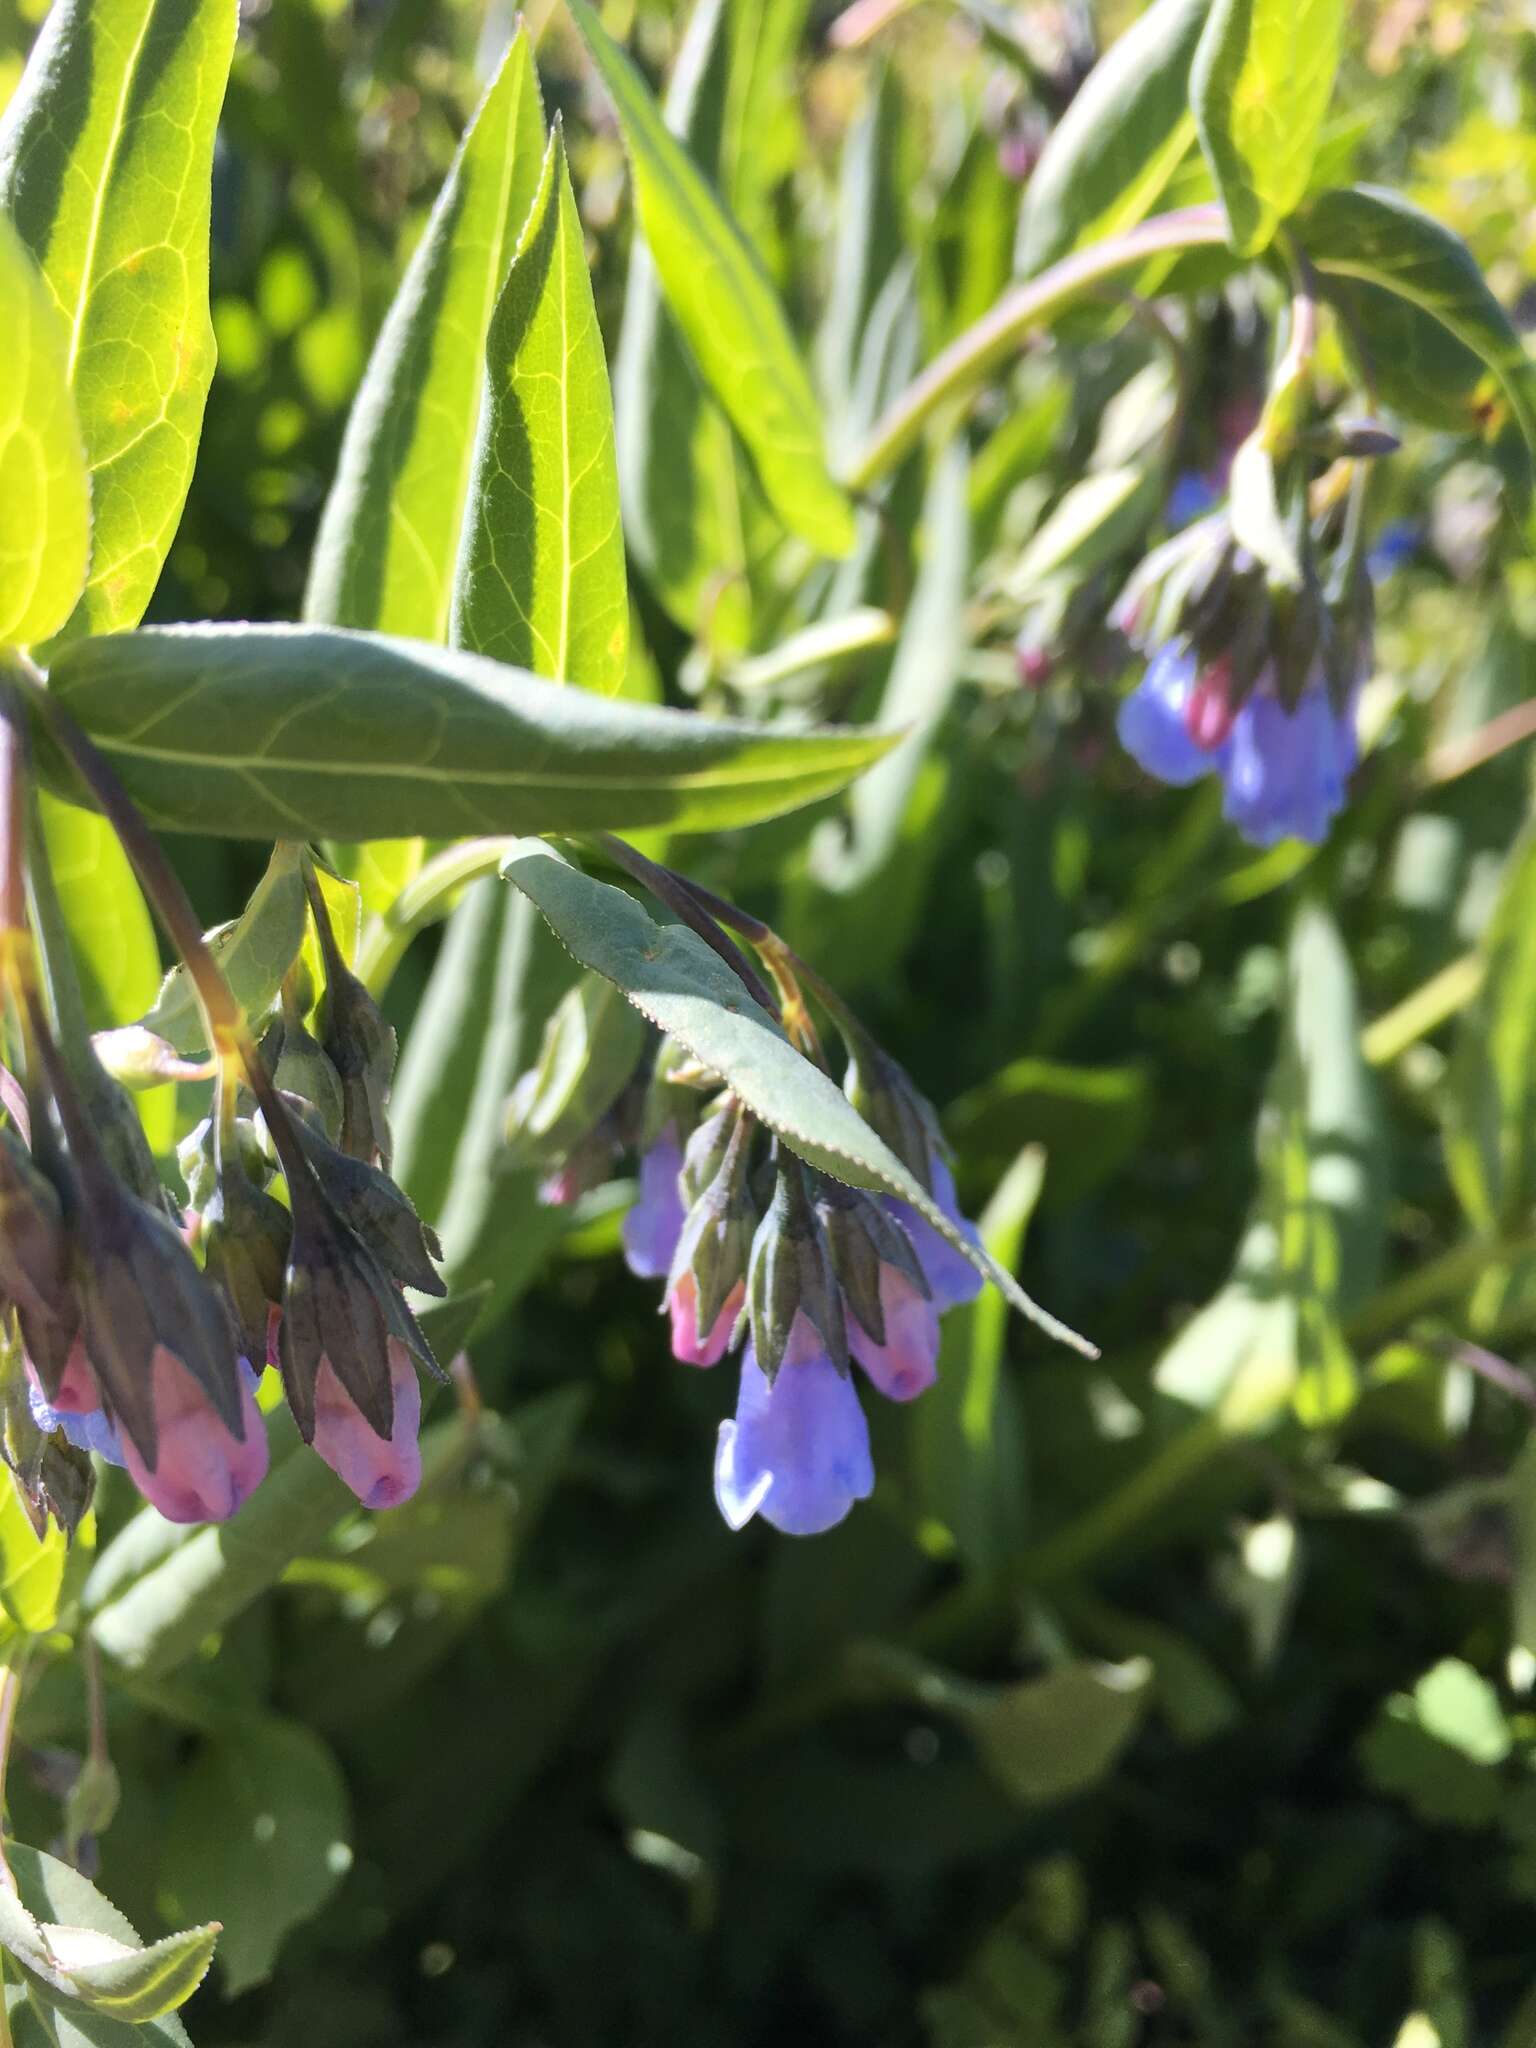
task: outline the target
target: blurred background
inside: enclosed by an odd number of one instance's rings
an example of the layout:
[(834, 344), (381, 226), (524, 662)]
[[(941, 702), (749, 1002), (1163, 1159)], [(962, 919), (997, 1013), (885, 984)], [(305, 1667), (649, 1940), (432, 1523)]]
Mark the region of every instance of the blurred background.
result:
[[(401, 1178), (446, 1235), (456, 1287), (489, 1285), (469, 1352), (488, 1413), (474, 1455), (448, 1460), (416, 1504), (303, 1556), (191, 1667), (108, 1700), (123, 1807), (99, 1844), (102, 1885), (146, 1933), (217, 1914), (231, 1927), (188, 2027), (200, 2044), (757, 2048), (756, 2044), (1514, 2048), (1536, 2041), (1536, 1469), (1523, 1447), (1536, 1397), (1536, 1261), (1526, 1180), (1507, 1258), (1480, 1257), (1448, 1168), (1490, 1030), (1536, 1089), (1536, 984), (1488, 995), (1495, 932), (1536, 921), (1529, 750), (1464, 743), (1533, 695), (1536, 573), (1503, 435), (1453, 355), (1385, 364), (1382, 395), (1406, 442), (1377, 478), (1375, 744), (1328, 846), (1254, 853), (1221, 824), (1216, 791), (1153, 786), (1117, 748), (1113, 711), (1132, 669), (1104, 619), (1149, 543), (1216, 498), (1265, 388), (1271, 304), (1216, 263), (1162, 280), (1164, 319), (1086, 317), (1023, 352), (964, 429), (968, 469), (913, 459), (834, 594), (907, 619), (901, 642), (783, 684), (750, 662), (833, 601), (762, 523), (749, 476), (736, 497), (738, 560), (691, 616), (636, 563), (637, 694), (737, 711), (864, 718), (892, 705), (894, 662), (934, 732), (895, 801), (876, 814), (832, 806), (667, 856), (770, 918), (843, 992), (940, 1107), (965, 1207), (1034, 1293), (1103, 1346), (1090, 1367), (985, 1301), (948, 1319), (940, 1387), (909, 1411), (872, 1412), (879, 1490), (835, 1533), (806, 1543), (722, 1526), (709, 1491), (714, 1432), (735, 1385), (670, 1361), (654, 1294), (618, 1262), (625, 1168), (555, 1211), (491, 1166), (501, 1103), (564, 981), (553, 947), (489, 885), (411, 951), (389, 998), (407, 1043), (395, 1105)], [(499, 0), (253, 0), (243, 24), (215, 168), (213, 310), (220, 352), (197, 479), (150, 618), (294, 618), (348, 407), (397, 279), (512, 16)], [(992, 303), (1013, 273), (1019, 208), (1047, 134), (1135, 4), (729, 0), (743, 86), (713, 167), (851, 420)], [(1520, 327), (1536, 319), (1536, 18), (1520, 0), (1361, 0), (1318, 178), (1391, 184), (1457, 230)], [(611, 358), (624, 320), (631, 198), (616, 128), (559, 6), (532, 1), (547, 112), (562, 112)], [(1295, 1165), (1339, 1225), (1326, 1335), (1243, 1289), (1243, 1222)], [(79, 1740), (79, 1700), (52, 1671), (40, 1684), (11, 1795), (29, 1840), (56, 1827), (49, 1758)], [(264, 850), (180, 841), (172, 850), (210, 923), (239, 910)], [(1141, 480), (1132, 515), (1041, 546), (1065, 487), (1110, 468)], [(603, 17), (663, 85), (687, 21), (686, 6), (614, 0)], [(41, 0), (0, 0), (0, 100), (15, 83)], [(1209, 196), (1192, 148), (1159, 203)]]

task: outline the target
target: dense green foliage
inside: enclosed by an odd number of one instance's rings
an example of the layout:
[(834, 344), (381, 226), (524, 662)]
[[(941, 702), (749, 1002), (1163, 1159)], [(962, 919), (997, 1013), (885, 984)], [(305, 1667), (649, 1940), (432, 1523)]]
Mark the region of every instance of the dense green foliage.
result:
[[(741, 2048), (783, 2039), (899, 2048), (1523, 2048), (1536, 2039), (1536, 583), (1528, 442), (1536, 258), (1536, 49), (1516, 0), (56, 0), (61, 59), (40, 86), (32, 0), (0, 0), (0, 465), (37, 457), (24, 507), (0, 503), (0, 648), (25, 644), (165, 839), (241, 1005), (263, 1017), (304, 959), (319, 979), (299, 858), (278, 834), (325, 840), (338, 927), (398, 1032), (393, 1175), (441, 1238), (447, 1297), (423, 1317), (443, 1363), (470, 1361), (430, 1395), (416, 1499), (383, 1515), (355, 1506), (272, 1414), (272, 1474), (232, 1522), (178, 1529), (100, 1472), (94, 1519), (40, 1544), (5, 1481), (0, 1558), (5, 1658), (27, 1678), (4, 1791), (20, 1904), (0, 1888), (15, 2041)], [(1100, 1348), (1088, 1361), (997, 1290), (945, 1319), (937, 1387), (908, 1407), (869, 1403), (878, 1484), (835, 1530), (802, 1540), (724, 1526), (709, 1494), (715, 1430), (735, 1384), (669, 1358), (656, 1287), (624, 1273), (633, 1162), (614, 1154), (555, 1206), (539, 1198), (549, 1161), (508, 1151), (507, 1099), (577, 972), (617, 983), (803, 1157), (850, 1182), (923, 1193), (728, 967), (567, 835), (617, 831), (770, 923), (939, 1106), (963, 1207), (1003, 1273)], [(1116, 710), (1143, 665), (1109, 615), (1196, 479), (1234, 523), (1279, 604), (1310, 589), (1306, 493), (1350, 455), (1359, 550), (1375, 549), (1375, 660), (1361, 700), (1362, 762), (1322, 845), (1237, 837), (1211, 782), (1154, 783), (1116, 742)], [(201, 1017), (115, 838), (37, 723), (44, 825), (85, 1022), (174, 1183), (177, 1141), (208, 1111)], [(115, 1939), (64, 1978), (38, 1922), (73, 1922)], [(198, 441), (208, 151), (216, 356)], [(1349, 424), (1386, 422), (1403, 445), (1379, 460)], [(136, 21), (155, 60), (112, 81)], [(56, 152), (90, 173), (89, 232)], [(582, 1013), (593, 1087), (608, 1009)], [(1318, 315), (1294, 376), (1298, 297)]]

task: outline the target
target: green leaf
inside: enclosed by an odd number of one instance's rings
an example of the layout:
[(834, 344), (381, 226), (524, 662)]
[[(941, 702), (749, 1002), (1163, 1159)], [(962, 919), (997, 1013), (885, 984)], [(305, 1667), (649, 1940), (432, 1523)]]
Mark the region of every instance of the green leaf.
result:
[(178, 1932), (146, 1948), (91, 1927), (38, 1921), (12, 1892), (0, 1889), (0, 1946), (19, 1962), (50, 2005), (57, 2002), (136, 2027), (161, 2018), (186, 2002), (206, 1975), (221, 1928), (214, 1924)]
[(68, 1549), (63, 1531), (50, 1519), (45, 1536), (39, 1538), (23, 1508), (8, 1473), (0, 1481), (0, 1605), (8, 1621), (29, 1634), (45, 1634), (54, 1627), (57, 1617)]
[(237, 10), (232, 0), (55, 0), (0, 125), (0, 202), (37, 261), (65, 327), (65, 359), (91, 474), (92, 538), (89, 578), (63, 633), (103, 632), (136, 624), (149, 600), (176, 528), (194, 466), (215, 352), (208, 302), (210, 191), (214, 134), (234, 46)]
[(969, 1733), (984, 1764), (1009, 1795), (1025, 1805), (1048, 1805), (1082, 1792), (1105, 1776), (1137, 1728), (1148, 1701), (1153, 1667), (1145, 1657), (1112, 1666), (1085, 1661), (1065, 1663), (1039, 1677), (1013, 1684), (985, 1684), (957, 1677), (905, 1651), (871, 1643), (849, 1655), (857, 1675), (874, 1687), (954, 1717)]
[(1202, 147), (1227, 213), (1232, 246), (1241, 256), (1254, 257), (1267, 246), (1280, 222), (1292, 214), (1305, 196), (1341, 53), (1346, 8), (1343, 0), (1215, 0), (1201, 35), (1191, 71), (1190, 94)]
[(817, 339), (817, 364), (840, 452), (850, 454), (868, 422), (857, 419), (855, 404), (862, 354), (873, 310), (891, 275), (905, 260), (901, 170), (898, 160), (902, 123), (902, 99), (894, 70), (882, 65), (862, 109), (850, 126), (843, 146), (826, 309)]
[(488, 1293), (476, 1320), (488, 1323), (531, 1281), (550, 1245), (566, 1225), (563, 1211), (537, 1201), (541, 1173), (507, 1171), (501, 1155), (506, 1097), (537, 1053), (543, 1021), (570, 982), (571, 963), (529, 901), (491, 875), (473, 886), (453, 912), (395, 1075), (390, 1107), (396, 1178), (442, 1241), (450, 1297), (484, 1282)]
[(1516, 1225), (1536, 1196), (1536, 828), (1528, 828), (1511, 853), (1495, 910), (1479, 945), (1485, 968), (1478, 994), (1459, 1017), (1445, 1100), (1445, 1146), (1451, 1182), (1471, 1223), (1480, 1231), (1491, 1235)]
[(953, 696), (967, 644), (965, 609), (970, 568), (968, 466), (964, 443), (956, 439), (934, 466), (923, 508), (924, 554), (880, 704), (880, 723), (904, 737), (851, 793), (848, 839), (834, 842), (831, 832), (813, 848), (813, 873), (822, 884), (843, 894), (875, 884), (897, 844), (922, 763)]
[[(80, 976), (87, 1020), (96, 1033), (109, 1032), (153, 1003), (162, 974), (155, 928), (131, 865), (113, 829), (99, 816), (40, 791), (41, 824), (66, 929)], [(138, 1107), (153, 1152), (167, 1154), (175, 1141), (175, 1097), (167, 1088), (140, 1095)]]
[(324, 1907), (352, 1863), (351, 1826), (346, 1786), (333, 1754), (320, 1739), (299, 1723), (264, 1713), (229, 1719), (205, 1742), (196, 1759), (175, 1781), (161, 1837), (161, 1890), (176, 1918), (219, 1917), (226, 1924), (219, 1955), (230, 1997), (269, 1978), (285, 1938)]
[[(299, 847), (290, 841), (277, 844), (266, 869), (239, 918), (204, 935), (234, 995), (249, 1018), (259, 1021), (272, 1006), (283, 979), (297, 957), (305, 937), (308, 912)], [(185, 967), (179, 964), (167, 973), (152, 1004), (134, 1028), (159, 1038), (184, 1055), (207, 1049), (201, 1014)]]
[(468, 522), (485, 383), (486, 344), (497, 300), (539, 181), (545, 142), (538, 84), (527, 35), (517, 32), (466, 133), (379, 336), (348, 421), (336, 476), (320, 524), (305, 602), (305, 618), (315, 623), (375, 630), (441, 643), (448, 641), (457, 561)]
[(335, 1523), (356, 1504), (330, 1468), (300, 1443), (290, 1418), (283, 1414), (269, 1424), (274, 1459), (267, 1478), (234, 1517), (222, 1524), (192, 1530), (168, 1524), (147, 1507), (131, 1520), (99, 1556), (85, 1586), (82, 1602), (101, 1652), (126, 1669), (147, 1677), (161, 1676), (193, 1653), (208, 1636), (223, 1628), (278, 1579), (294, 1556), (318, 1547)]
[[(648, 584), (670, 616), (726, 654), (748, 644), (752, 621), (751, 572), (764, 543), (779, 534), (724, 414), (702, 385), (663, 297), (655, 265), (642, 238), (635, 236), (630, 247), (622, 325), (614, 369), (617, 459), (626, 536)], [(697, 0), (678, 52), (664, 105), (665, 124), (716, 187), (739, 206), (754, 189), (761, 159), (757, 148), (740, 149), (730, 113), (755, 103), (755, 44), (743, 47), (764, 13), (754, 0)]]
[(1362, 186), (1325, 191), (1312, 201), (1298, 221), (1297, 234), (1309, 258), (1325, 276), (1356, 280), (1389, 292), (1435, 321), (1493, 372), (1528, 447), (1536, 454), (1536, 372), (1507, 314), (1490, 289), (1469, 249), (1456, 235), (1396, 193)]
[(489, 330), (486, 347), (487, 396), (480, 427), (470, 508), (454, 589), (454, 642), (549, 677), (613, 696), (624, 682), (629, 622), (610, 391), (580, 222), (557, 122), (528, 219)]
[(1056, 578), (1084, 579), (1125, 552), (1144, 533), (1164, 494), (1160, 470), (1137, 463), (1091, 472), (1068, 487), (1030, 539), (1008, 579), (1009, 593), (1023, 600), (1037, 595)]
[[(944, 1317), (938, 1382), (914, 1409), (910, 1430), (917, 1496), (924, 1516), (948, 1532), (965, 1567), (984, 1578), (999, 1577), (1025, 1541), (1026, 1485), (1022, 1423), (1016, 1391), (1004, 1372), (1008, 1325), (1004, 1304), (995, 1293), (985, 1292)], [(1030, 1145), (1016, 1158), (978, 1221), (982, 1242), (1005, 1271), (1018, 1268), (1026, 1229), (1040, 1196), (1046, 1162), (1040, 1148)]]
[(1022, 274), (1031, 277), (1076, 247), (1119, 234), (1148, 215), (1196, 136), (1187, 96), (1190, 66), (1207, 12), (1207, 0), (1154, 0), (1096, 65), (1052, 134), (1029, 180), (1019, 222), (1018, 264)]
[(0, 213), (0, 312), (7, 336), (7, 373), (0, 397), (0, 646), (27, 645), (50, 638), (69, 617), (85, 581), (90, 557), (90, 493), (80, 426), (68, 385), (66, 336), (50, 297), (10, 222)]
[[(705, 831), (755, 822), (832, 794), (888, 751), (891, 737), (867, 731), (786, 732), (552, 689), (538, 679), (470, 654), (333, 628), (243, 627), (158, 629), (82, 642), (65, 651), (51, 677), (52, 694), (90, 733), (153, 825), (239, 837), (383, 838), (672, 826)], [(51, 777), (70, 796), (79, 787), (55, 759)]]
[(1281, 1047), (1259, 1122), (1259, 1194), (1228, 1285), (1184, 1328), (1158, 1364), (1154, 1382), (1162, 1393), (1218, 1415), (1223, 1429), (1242, 1433), (1269, 1426), (1289, 1399), (1309, 1427), (1334, 1421), (1354, 1400), (1356, 1371), (1338, 1320), (1370, 1292), (1379, 1271), (1384, 1240), (1385, 1178), (1379, 1105), (1359, 1047), (1359, 1018), (1351, 965), (1335, 924), (1321, 906), (1307, 902), (1297, 913), (1288, 947)]
[(853, 509), (827, 469), (821, 413), (779, 299), (732, 219), (682, 145), (668, 130), (632, 60), (608, 37), (586, 0), (569, 0), (574, 16), (617, 110), (633, 167), (641, 226), (672, 311), (703, 376), (750, 452), (767, 495), (784, 522), (821, 552), (841, 556), (853, 548)]
[(528, 840), (509, 851), (502, 872), (533, 899), (579, 964), (617, 983), (643, 1015), (729, 1083), (744, 1103), (802, 1159), (842, 1183), (896, 1196), (914, 1207), (1024, 1314), (1058, 1339), (1091, 1352), (1090, 1347), (1036, 1305), (986, 1251), (971, 1244), (860, 1116), (827, 1074), (796, 1051), (776, 1019), (760, 1008), (717, 954), (686, 927), (657, 925), (630, 895), (575, 870), (540, 841)]
[[(7, 1983), (5, 1993), (17, 2048), (191, 2048), (185, 2030), (173, 2013), (132, 2024)], [(6, 1856), (17, 1882), (21, 1907), (44, 1929), (90, 1930), (128, 1949), (140, 1949), (140, 1936), (125, 1916), (100, 1892), (68, 1864), (23, 1845), (7, 1841)]]
[(1486, 364), (1433, 316), (1381, 287), (1336, 276), (1324, 279), (1325, 295), (1341, 312), (1338, 335), (1363, 381), (1392, 412), (1441, 430), (1465, 433), (1481, 432), (1486, 420), (1490, 379)]

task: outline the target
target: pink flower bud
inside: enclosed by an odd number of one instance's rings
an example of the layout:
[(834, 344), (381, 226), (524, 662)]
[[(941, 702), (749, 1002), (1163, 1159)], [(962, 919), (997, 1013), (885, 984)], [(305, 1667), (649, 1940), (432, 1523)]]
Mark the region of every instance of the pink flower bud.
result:
[(58, 1387), (48, 1404), (59, 1414), (84, 1414), (101, 1408), (101, 1394), (87, 1356), (81, 1336), (77, 1334), (71, 1347)]
[(255, 1374), (240, 1362), (242, 1441), (228, 1429), (191, 1373), (163, 1346), (155, 1346), (152, 1397), (156, 1435), (156, 1459), (152, 1472), (126, 1430), (121, 1436), (125, 1465), (139, 1490), (167, 1520), (184, 1523), (225, 1520), (237, 1510), (267, 1473), (268, 1437), (254, 1398)]
[(667, 1294), (666, 1305), (670, 1313), (673, 1354), (680, 1362), (702, 1367), (712, 1366), (723, 1356), (745, 1297), (745, 1280), (738, 1281), (733, 1287), (707, 1336), (701, 1342), (697, 1329), (697, 1283), (691, 1270), (684, 1270)]
[(1190, 738), (1205, 752), (1214, 752), (1222, 746), (1230, 735), (1236, 714), (1230, 695), (1231, 667), (1227, 661), (1219, 659), (1198, 674), (1185, 705), (1185, 726)]
[(328, 1359), (322, 1359), (315, 1378), (313, 1447), (367, 1509), (388, 1509), (402, 1504), (414, 1494), (421, 1480), (420, 1437), (420, 1389), (416, 1369), (405, 1346), (392, 1336), (387, 1343), (393, 1403), (392, 1429), (387, 1439), (376, 1434), (340, 1381)]
[(912, 1400), (936, 1380), (939, 1344), (939, 1318), (935, 1302), (924, 1295), (907, 1274), (892, 1264), (882, 1263), (879, 1278), (880, 1303), (885, 1325), (885, 1342), (878, 1345), (852, 1314), (847, 1321), (849, 1349), (879, 1390), (891, 1400)]

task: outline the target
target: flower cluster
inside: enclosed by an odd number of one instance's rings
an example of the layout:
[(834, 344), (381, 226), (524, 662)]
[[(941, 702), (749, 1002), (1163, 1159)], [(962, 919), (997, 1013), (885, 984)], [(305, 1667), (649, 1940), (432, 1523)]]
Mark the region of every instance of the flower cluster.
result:
[(268, 1439), (257, 1397), (262, 1372), (276, 1368), (301, 1434), (367, 1507), (390, 1507), (409, 1497), (420, 1479), (418, 1366), (437, 1368), (402, 1288), (442, 1295), (436, 1244), (388, 1173), (387, 1091), (395, 1057), (394, 1033), (340, 954), (322, 896), (311, 890), (326, 980), (317, 1012), (303, 965), (291, 972), (246, 1087), (222, 1070), (213, 1113), (180, 1148), (189, 1202), (175, 1202), (157, 1175), (131, 1104), (85, 1043), (62, 1053), (39, 1001), (31, 1009), (25, 1086), (5, 1076), (6, 1123), (0, 1126), (0, 1279), (12, 1368), (4, 1391), (5, 1454), (36, 1522), (49, 1513), (72, 1528), (90, 1499), (89, 1453), (124, 1467), (142, 1494), (173, 1522), (224, 1520), (245, 1501), (267, 1472)]
[(1307, 557), (1307, 576), (1298, 590), (1276, 589), (1264, 567), (1234, 541), (1225, 514), (1217, 513), (1181, 534), (1145, 562), (1119, 606), (1115, 623), (1149, 659), (1141, 680), (1120, 706), (1116, 727), (1123, 746), (1149, 774), (1177, 787), (1214, 774), (1222, 783), (1224, 815), (1250, 843), (1267, 848), (1288, 837), (1320, 844), (1345, 802), (1348, 782), (1358, 762), (1357, 705), (1372, 653), (1372, 598), (1366, 567), (1343, 550), (1325, 591)]
[[(786, 1534), (815, 1534), (836, 1525), (874, 1486), (868, 1428), (851, 1366), (889, 1400), (911, 1401), (936, 1379), (940, 1314), (975, 1295), (982, 1283), (973, 1267), (924, 1216), (904, 1202), (851, 1189), (808, 1167), (768, 1134), (730, 1091), (705, 1097), (713, 1079), (665, 1057), (652, 1087), (639, 1171), (639, 1198), (624, 1220), (625, 1260), (637, 1276), (664, 1281), (673, 1355), (682, 1363), (710, 1368), (740, 1343), (741, 1371), (735, 1414), (719, 1425), (714, 1489), (722, 1515), (736, 1529), (758, 1514)], [(962, 1218), (932, 1112), (898, 1067), (870, 1048), (848, 1068), (845, 1090), (963, 1234), (975, 1234)]]

